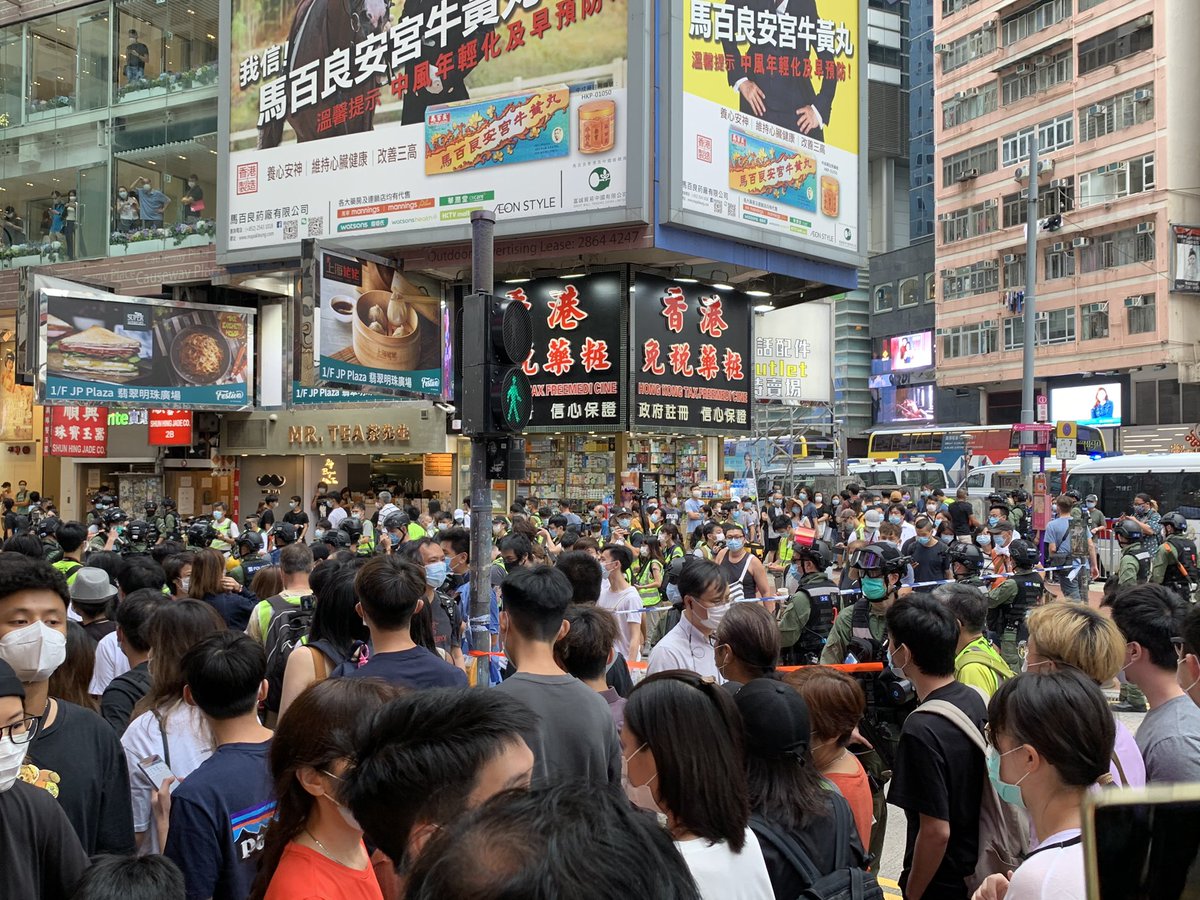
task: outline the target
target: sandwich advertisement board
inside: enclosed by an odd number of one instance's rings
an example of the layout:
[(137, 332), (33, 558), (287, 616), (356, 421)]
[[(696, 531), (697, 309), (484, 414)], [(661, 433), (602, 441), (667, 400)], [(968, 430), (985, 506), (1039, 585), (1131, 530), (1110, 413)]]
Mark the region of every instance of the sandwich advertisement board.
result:
[(177, 302), (165, 307), (161, 301), (116, 295), (81, 296), (57, 287), (48, 287), (38, 292), (39, 310), (37, 399), (49, 405), (108, 405), (162, 407), (169, 403), (172, 409), (247, 409), (252, 407), (254, 376), (254, 310)]

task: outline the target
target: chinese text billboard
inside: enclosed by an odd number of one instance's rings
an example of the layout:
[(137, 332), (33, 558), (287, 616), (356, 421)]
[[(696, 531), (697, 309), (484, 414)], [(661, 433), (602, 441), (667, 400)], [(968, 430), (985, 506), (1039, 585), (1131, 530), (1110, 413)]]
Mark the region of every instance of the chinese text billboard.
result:
[(44, 419), (43, 452), (45, 456), (66, 457), (103, 458), (107, 456), (108, 436), (108, 409), (103, 407), (69, 406), (46, 407)]
[(498, 291), (525, 304), (531, 310), (533, 322), (533, 349), (523, 368), (532, 386), (533, 408), (528, 430), (624, 430), (625, 417), (623, 381), (625, 373), (624, 311), (626, 294), (620, 272), (601, 272), (574, 279), (543, 279), (528, 283), (501, 287)]
[(718, 290), (698, 284), (681, 284), (651, 275), (636, 274), (631, 317), (631, 362), (633, 387), (631, 425), (632, 430), (725, 434), (751, 431), (752, 421), (750, 413), (752, 364), (751, 323), (752, 298), (740, 292)]
[(446, 383), (444, 371), (449, 364), (449, 343), (439, 284), (422, 276), (407, 274), (387, 263), (318, 247), (315, 251), (314, 267), (318, 301), (313, 315), (315, 384), (332, 386), (343, 385), (374, 393), (442, 397)]
[(808, 403), (829, 403), (832, 398), (832, 379), (831, 328), (832, 306), (829, 302), (811, 302), (768, 312), (758, 317), (755, 338), (755, 399), (776, 401), (789, 405)]
[(175, 408), (243, 410), (252, 407), (254, 376), (254, 310), (174, 302), (167, 306), (157, 300), (107, 294), (104, 299), (72, 295), (55, 288), (40, 291), (38, 400), (49, 404), (92, 403), (161, 407), (166, 400)]
[(148, 417), (149, 446), (188, 446), (192, 445), (193, 429), (192, 411), (170, 409), (150, 409)]
[(421, 231), (423, 241), (432, 229), (467, 224), (472, 209), (493, 208), (501, 220), (626, 209), (626, 150), (631, 122), (628, 81), (630, 0), (409, 0), (393, 3), (369, 0), (357, 4), (320, 0), (233, 0), (229, 66), (226, 252), (290, 244), (301, 238), (346, 238), (386, 232)]
[(671, 222), (822, 255), (833, 251), (841, 262), (860, 252), (860, 94), (865, 72), (858, 0), (789, 0), (785, 5), (758, 0), (691, 0), (680, 4), (683, 19), (672, 23), (677, 30), (672, 69), (672, 183)]

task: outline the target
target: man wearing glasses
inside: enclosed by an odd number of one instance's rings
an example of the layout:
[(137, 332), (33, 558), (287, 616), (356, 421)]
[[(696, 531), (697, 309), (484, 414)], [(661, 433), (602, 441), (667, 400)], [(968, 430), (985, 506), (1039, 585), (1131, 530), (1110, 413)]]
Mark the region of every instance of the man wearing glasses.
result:
[(710, 639), (730, 606), (728, 585), (722, 569), (711, 561), (694, 558), (686, 561), (677, 583), (684, 606), (684, 611), (678, 623), (654, 647), (649, 658), (647, 674), (674, 669), (686, 669), (703, 676), (712, 676), (719, 684), (724, 681), (716, 666), (714, 648)]
[(25, 713), (25, 689), (8, 664), (0, 660), (0, 824), (0, 871), (4, 872), (5, 891), (16, 897), (66, 898), (72, 895), (76, 884), (88, 865), (88, 859), (67, 817), (49, 792), (19, 780), (18, 775), (30, 742), (36, 732), (38, 719)]

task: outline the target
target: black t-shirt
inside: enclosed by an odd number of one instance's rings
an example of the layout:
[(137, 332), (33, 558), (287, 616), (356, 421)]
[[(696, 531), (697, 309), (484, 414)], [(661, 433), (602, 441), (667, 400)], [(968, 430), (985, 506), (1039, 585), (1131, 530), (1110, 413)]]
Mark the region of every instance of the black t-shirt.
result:
[(345, 677), (366, 677), (379, 678), (391, 684), (407, 688), (448, 687), (467, 687), (467, 676), (463, 671), (423, 647), (415, 647), (408, 650), (373, 654), (366, 664), (347, 673)]
[(433, 623), (433, 634), (435, 645), (449, 655), (454, 647), (461, 646), (459, 639), (462, 622), (462, 615), (455, 598), (439, 591), (435, 595), (431, 608)]
[(94, 642), (98, 643), (103, 638), (109, 634), (115, 632), (117, 628), (117, 624), (107, 619), (102, 619), (82, 626)]
[(27, 761), (48, 772), (56, 774), (59, 794), (58, 801), (75, 830), (86, 854), (109, 853), (123, 855), (135, 853), (130, 789), (126, 759), (118, 739), (111, 726), (95, 713), (65, 701), (57, 700), (57, 715), (51, 725), (39, 730), (30, 746)]
[(75, 886), (90, 863), (69, 821), (57, 802), (47, 790), (18, 780), (10, 789), (0, 794), (0, 862), (5, 896), (49, 900), (67, 900), (74, 895)]
[(145, 61), (148, 57), (149, 53), (148, 47), (145, 44), (138, 41), (134, 41), (129, 44), (127, 48), (127, 65), (140, 70), (144, 70), (145, 66)]
[[(822, 875), (832, 874), (837, 856), (837, 835), (835, 827), (834, 806), (841, 805), (848, 828), (849, 852), (847, 856), (850, 865), (860, 867), (866, 864), (867, 854), (862, 847), (848, 803), (842, 795), (831, 789), (826, 794), (826, 815), (811, 817), (802, 828), (785, 833), (797, 843)], [(776, 897), (797, 897), (811, 887), (790, 862), (767, 840), (760, 838), (759, 842)], [(786, 830), (767, 819), (772, 827), (781, 832)], [(724, 688), (733, 683), (726, 682)]]
[(948, 510), (955, 535), (967, 535), (971, 533), (970, 519), (974, 513), (974, 508), (968, 501), (956, 500), (948, 506)]
[[(903, 545), (902, 552), (911, 557), (915, 582), (919, 583), (945, 579), (948, 566), (948, 551), (945, 544), (935, 539), (931, 546), (925, 546), (916, 538), (912, 538)], [(934, 588), (920, 588), (919, 591), (928, 592)]]
[(114, 679), (104, 691), (100, 703), (100, 714), (113, 728), (118, 736), (122, 735), (131, 721), (132, 712), (138, 701), (148, 693), (151, 685), (147, 662), (143, 662)]
[(259, 515), (260, 528), (265, 532), (275, 523), (275, 515), (270, 507), (265, 507)]
[[(915, 712), (906, 719), (897, 748), (888, 802), (905, 810), (907, 818), (907, 832), (901, 886), (908, 881), (921, 814), (950, 822), (950, 835), (944, 858), (925, 895), (933, 900), (965, 900), (970, 896), (963, 879), (974, 871), (977, 862), (980, 807), (983, 784), (987, 776), (984, 757), (957, 725), (940, 715)], [(978, 691), (957, 682), (953, 683), (931, 693), (923, 702), (934, 699), (947, 701), (963, 710), (981, 729), (987, 720), (986, 708)]]

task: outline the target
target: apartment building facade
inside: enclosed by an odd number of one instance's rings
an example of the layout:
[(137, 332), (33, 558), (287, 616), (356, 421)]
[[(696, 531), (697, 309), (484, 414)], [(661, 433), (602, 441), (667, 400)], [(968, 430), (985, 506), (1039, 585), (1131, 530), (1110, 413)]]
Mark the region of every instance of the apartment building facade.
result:
[[(1074, 418), (1112, 429), (1110, 446), (1121, 446), (1122, 435), (1137, 442), (1161, 425), (1168, 445), (1176, 431), (1200, 420), (1200, 295), (1176, 292), (1174, 227), (1200, 223), (1200, 106), (1194, 100), (1200, 65), (1200, 8), (1185, 0), (935, 0), (936, 369), (941, 388), (979, 387), (981, 420), (989, 425), (1019, 420), (1026, 275), (1026, 226), (1037, 228), (1036, 283), (1036, 374), (1039, 392), (1061, 399), (1051, 418)], [(1111, 414), (1088, 417), (1077, 407), (1091, 395), (1117, 401)], [(1040, 193), (1036, 221), (1027, 224), (1028, 179), (1036, 177)], [(1039, 158), (1036, 172), (1029, 172), (1029, 147), (1037, 139)]]

